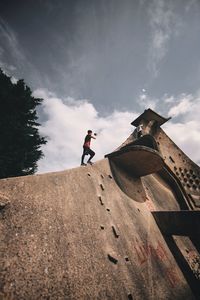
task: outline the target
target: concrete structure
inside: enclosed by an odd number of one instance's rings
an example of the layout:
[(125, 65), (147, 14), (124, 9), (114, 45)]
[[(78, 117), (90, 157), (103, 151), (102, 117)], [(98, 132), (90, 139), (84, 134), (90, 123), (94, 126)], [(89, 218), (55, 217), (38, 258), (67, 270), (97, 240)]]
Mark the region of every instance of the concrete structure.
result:
[(115, 151), (96, 163), (92, 166), (82, 167), (55, 173), (6, 179), (0, 180), (0, 299), (18, 300), (41, 299), (168, 299), (200, 299), (200, 194), (200, 169), (170, 139), (160, 127), (167, 120), (150, 110), (146, 110), (132, 125), (143, 124), (143, 136), (138, 139), (134, 133)]

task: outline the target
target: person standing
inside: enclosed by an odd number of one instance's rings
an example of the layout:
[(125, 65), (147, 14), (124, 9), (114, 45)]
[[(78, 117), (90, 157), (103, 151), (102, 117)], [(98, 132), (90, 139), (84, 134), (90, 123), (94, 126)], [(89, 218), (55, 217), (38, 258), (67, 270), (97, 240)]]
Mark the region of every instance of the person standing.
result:
[(90, 147), (91, 139), (96, 139), (96, 135), (98, 134), (94, 133), (94, 137), (92, 134), (92, 130), (88, 130), (87, 135), (85, 137), (83, 147), (83, 153), (81, 159), (81, 165), (86, 166), (85, 162), (84, 164), (84, 159), (86, 155), (90, 155), (89, 159), (88, 159), (87, 163), (92, 165), (94, 163), (90, 160), (94, 157), (95, 153)]

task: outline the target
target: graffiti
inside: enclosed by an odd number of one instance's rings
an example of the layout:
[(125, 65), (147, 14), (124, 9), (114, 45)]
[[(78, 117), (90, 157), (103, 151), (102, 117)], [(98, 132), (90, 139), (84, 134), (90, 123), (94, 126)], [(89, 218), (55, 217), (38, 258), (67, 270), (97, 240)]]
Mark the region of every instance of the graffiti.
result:
[(155, 248), (149, 243), (143, 244), (139, 243), (137, 239), (136, 240), (136, 244), (134, 247), (137, 254), (139, 260), (141, 264), (147, 261), (148, 257), (151, 256), (157, 257), (158, 259), (163, 261), (166, 260), (167, 256), (166, 251), (165, 251), (163, 246), (162, 246), (161, 242), (158, 242), (156, 247)]
[(143, 246), (136, 246), (138, 245), (134, 246), (134, 248), (137, 254), (140, 265), (141, 265), (146, 262), (148, 258), (145, 251)]
[(169, 267), (166, 271), (166, 275), (172, 288), (175, 288), (178, 282), (179, 282), (179, 278), (175, 270), (176, 269), (170, 268)]
[(144, 183), (143, 185), (145, 192), (146, 196), (146, 200), (145, 203), (147, 207), (149, 210), (150, 211), (155, 211), (155, 206), (152, 200), (153, 199), (154, 199), (151, 191)]
[(158, 257), (160, 260), (164, 261), (167, 257), (166, 251), (165, 251), (163, 246), (162, 246), (161, 242), (158, 242), (158, 244), (156, 248), (156, 253)]
[(147, 208), (151, 211), (155, 211), (155, 207), (151, 199), (147, 197), (146, 198), (146, 203), (145, 201)]
[[(163, 263), (168, 261), (167, 254), (161, 242), (159, 240), (155, 248), (154, 246), (149, 243), (143, 244), (136, 239), (136, 243), (134, 246), (135, 252), (136, 252), (139, 264), (141, 266), (148, 262), (149, 259), (154, 258), (154, 259)], [(178, 284), (179, 280), (178, 273), (177, 275), (176, 270), (171, 268), (167, 268), (165, 273), (168, 280), (172, 288), (173, 288)]]

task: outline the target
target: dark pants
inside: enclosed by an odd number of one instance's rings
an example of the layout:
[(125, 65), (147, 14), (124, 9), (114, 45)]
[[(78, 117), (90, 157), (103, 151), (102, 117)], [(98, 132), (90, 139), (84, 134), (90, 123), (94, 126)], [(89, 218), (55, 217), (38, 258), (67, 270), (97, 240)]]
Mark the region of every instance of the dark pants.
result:
[(95, 153), (95, 152), (90, 149), (90, 148), (83, 146), (83, 153), (81, 159), (81, 163), (84, 163), (84, 159), (86, 155), (90, 155), (90, 158), (89, 156), (88, 162), (90, 162), (90, 160), (94, 157)]

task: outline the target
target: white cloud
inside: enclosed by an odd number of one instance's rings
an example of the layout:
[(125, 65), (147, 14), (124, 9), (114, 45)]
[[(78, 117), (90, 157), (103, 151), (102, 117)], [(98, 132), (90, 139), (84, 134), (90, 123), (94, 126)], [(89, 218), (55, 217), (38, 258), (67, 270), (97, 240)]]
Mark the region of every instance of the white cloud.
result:
[(183, 94), (178, 97), (174, 104), (169, 109), (168, 115), (173, 117), (171, 121), (166, 123), (163, 128), (173, 141), (196, 163), (200, 164), (200, 152), (197, 150), (200, 149), (200, 121), (199, 117), (200, 113), (200, 96), (198, 92), (196, 95), (187, 95)]
[[(39, 169), (39, 173), (46, 172), (57, 171), (79, 166), (82, 153), (82, 148), (83, 140), (89, 128), (97, 133), (97, 139), (92, 141), (91, 147), (96, 153), (94, 161), (101, 159), (108, 153), (117, 148), (129, 136), (133, 129), (130, 123), (140, 114), (135, 112), (132, 113), (116, 111), (105, 117), (100, 116), (93, 105), (87, 100), (82, 100), (76, 101), (72, 98), (61, 99), (52, 93), (43, 89), (34, 91), (34, 96), (43, 98), (42, 110), (46, 117), (46, 121), (42, 122), (40, 130), (42, 135), (48, 136), (48, 143), (42, 147), (45, 157), (38, 162)], [(163, 126), (163, 128), (172, 140), (193, 160), (197, 163), (200, 163), (200, 152), (195, 150), (200, 149), (200, 122), (198, 117), (200, 113), (200, 98), (182, 94), (177, 100), (167, 102), (169, 112), (173, 113), (174, 118)], [(147, 94), (143, 104), (145, 109), (149, 107), (149, 103), (152, 101), (153, 106), (156, 107), (157, 99), (151, 99)], [(174, 99), (175, 97), (166, 95), (166, 99)]]
[(143, 92), (139, 96), (139, 100), (138, 98), (137, 102), (143, 110), (144, 109), (151, 108), (152, 110), (156, 110), (156, 106), (158, 102), (158, 100), (154, 98), (152, 98), (147, 94)]
[(82, 147), (83, 141), (88, 129), (90, 129), (97, 133), (97, 139), (92, 141), (91, 147), (96, 153), (94, 160), (102, 159), (104, 155), (112, 151), (120, 145), (129, 135), (133, 129), (130, 124), (138, 114), (134, 113), (114, 111), (111, 115), (104, 117), (100, 117), (93, 105), (86, 100), (76, 101), (72, 98), (60, 99), (53, 94), (43, 89), (34, 91), (34, 97), (40, 97), (44, 99), (42, 106), (43, 111), (46, 116), (47, 120), (43, 122), (40, 131), (42, 135), (48, 136), (48, 143), (42, 147), (45, 157), (38, 162), (39, 172), (56, 171), (79, 166), (82, 153)]
[(144, 99), (145, 101), (147, 97), (145, 94), (142, 94), (141, 93), (140, 98), (143, 102)]
[(181, 98), (177, 105), (176, 105), (172, 107), (171, 108), (168, 113), (169, 116), (176, 117), (183, 114), (187, 113), (191, 110), (193, 106), (192, 101), (193, 100), (191, 95), (183, 95), (183, 98)]
[(164, 124), (163, 128), (169, 136), (180, 148), (184, 152), (196, 163), (200, 164), (200, 151), (196, 151), (200, 148), (200, 117), (199, 119), (200, 111), (200, 91), (194, 95), (188, 94), (181, 94), (177, 96), (165, 94), (160, 99), (153, 98), (147, 94), (142, 93), (139, 97), (138, 102), (143, 109), (151, 108), (152, 109), (164, 116), (167, 115), (173, 118), (169, 121), (165, 124)]
[(164, 95), (164, 102), (167, 103), (173, 103), (175, 99), (174, 96), (172, 96), (168, 97), (168, 95)]
[(173, 118), (177, 117), (181, 118), (183, 122), (187, 122), (193, 120), (199, 121), (200, 105), (200, 92), (198, 92), (194, 95), (190, 94), (182, 94), (176, 97), (176, 99), (172, 96), (174, 100), (173, 102), (170, 102), (166, 104), (170, 105), (168, 113), (168, 116), (175, 117)]
[(11, 73), (17, 69), (14, 67), (14, 66), (4, 62), (1, 53), (0, 54), (0, 67), (4, 72), (6, 75), (10, 76), (10, 72)]
[(16, 77), (12, 76), (11, 77), (11, 82), (14, 84), (16, 84), (18, 80)]
[(153, 0), (149, 7), (148, 13), (150, 17), (151, 37), (149, 52), (148, 63), (149, 69), (153, 72), (153, 76), (156, 77), (158, 76), (160, 62), (163, 60), (168, 50), (170, 38), (174, 35), (178, 35), (182, 24), (181, 20), (178, 16), (174, 11), (173, 2), (169, 1), (159, 0)]
[(196, 121), (186, 121), (188, 122), (180, 123), (181, 122), (176, 123), (170, 122), (165, 124), (163, 127), (165, 131), (170, 137), (179, 147), (183, 152), (195, 162), (199, 164), (200, 164), (200, 152), (197, 150), (200, 149), (200, 122)]

